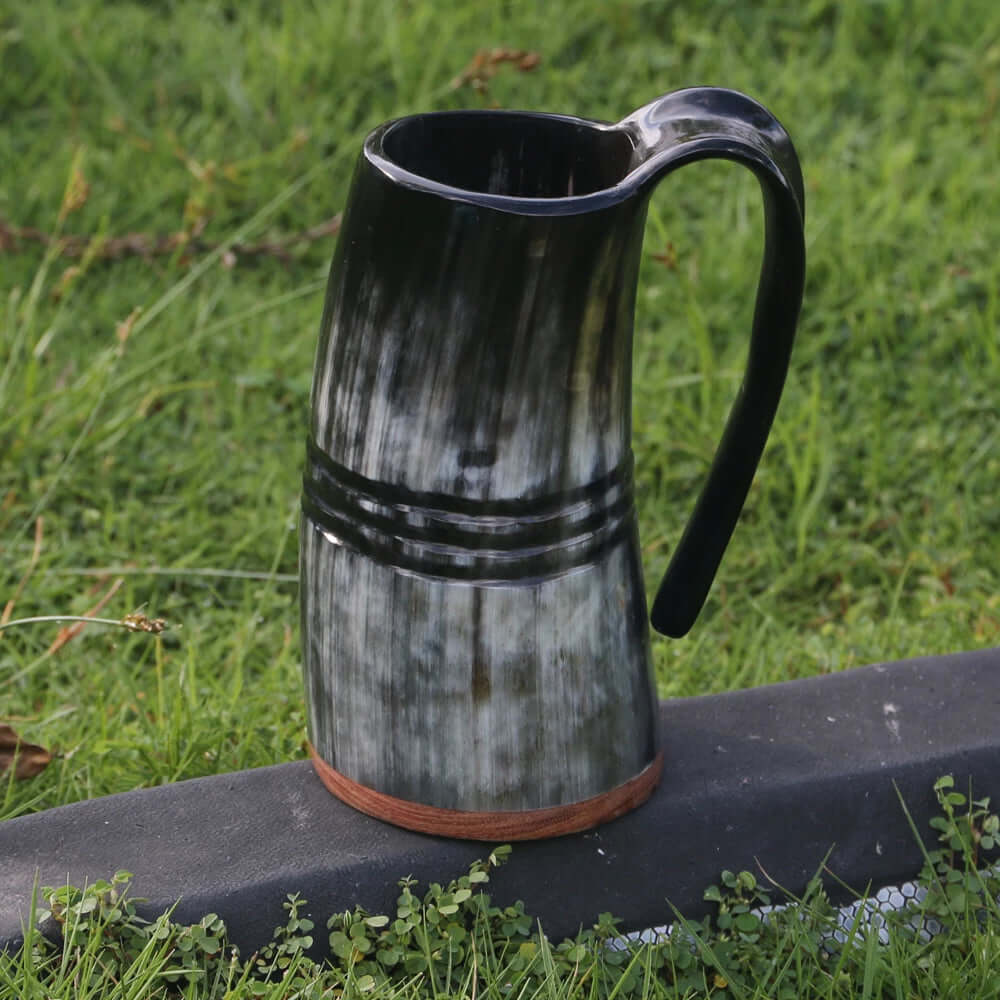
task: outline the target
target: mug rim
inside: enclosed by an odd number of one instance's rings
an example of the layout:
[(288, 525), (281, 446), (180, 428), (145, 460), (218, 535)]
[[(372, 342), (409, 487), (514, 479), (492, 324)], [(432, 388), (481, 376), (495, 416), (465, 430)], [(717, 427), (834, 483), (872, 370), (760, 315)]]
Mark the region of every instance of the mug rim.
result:
[(368, 134), (363, 144), (362, 159), (392, 182), (402, 187), (457, 202), (522, 215), (547, 216), (573, 215), (612, 207), (635, 195), (641, 184), (634, 165), (614, 184), (576, 195), (563, 195), (554, 197), (510, 195), (475, 190), (438, 181), (403, 166), (389, 155), (384, 144), (395, 130), (424, 121), (462, 120), (521, 120), (568, 125), (601, 133), (615, 133), (623, 137), (635, 152), (636, 142), (630, 130), (612, 123), (570, 115), (513, 109), (462, 109), (419, 113), (390, 120), (378, 126)]

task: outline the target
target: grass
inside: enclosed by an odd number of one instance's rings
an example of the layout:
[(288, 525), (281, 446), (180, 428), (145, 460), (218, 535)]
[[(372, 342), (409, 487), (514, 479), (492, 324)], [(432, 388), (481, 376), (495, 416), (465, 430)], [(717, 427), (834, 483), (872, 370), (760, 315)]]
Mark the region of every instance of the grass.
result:
[[(805, 168), (809, 273), (800, 333), (782, 406), (747, 507), (699, 623), (687, 639), (654, 644), (660, 694), (684, 696), (840, 670), (875, 661), (1000, 643), (997, 483), (1000, 479), (1000, 283), (996, 202), (1000, 55), (1000, 12), (987, 0), (740, 5), (731, 3), (433, 3), (348, 0), (335, 4), (36, 2), (0, 11), (0, 222), (82, 240), (82, 258), (25, 238), (0, 240), (0, 610), (7, 618), (88, 613), (115, 618), (138, 609), (178, 626), (156, 637), (90, 626), (69, 640), (50, 624), (0, 631), (0, 715), (57, 756), (41, 777), (4, 786), (0, 819), (107, 793), (301, 757), (304, 719), (299, 672), (295, 531), (310, 374), (332, 237), (294, 245), (286, 254), (238, 252), (316, 227), (343, 207), (351, 167), (365, 132), (384, 119), (417, 110), (496, 104), (617, 119), (662, 92), (694, 83), (720, 83), (758, 96), (788, 125)], [(652, 591), (692, 506), (736, 388), (746, 346), (763, 229), (756, 183), (737, 166), (704, 163), (669, 177), (652, 199), (637, 308), (634, 418), (638, 505), (647, 582)], [(504, 65), (482, 92), (453, 83), (480, 48), (502, 45), (539, 52), (533, 72)], [(184, 235), (169, 255), (101, 254), (126, 234)], [(674, 267), (656, 259), (672, 245)]]

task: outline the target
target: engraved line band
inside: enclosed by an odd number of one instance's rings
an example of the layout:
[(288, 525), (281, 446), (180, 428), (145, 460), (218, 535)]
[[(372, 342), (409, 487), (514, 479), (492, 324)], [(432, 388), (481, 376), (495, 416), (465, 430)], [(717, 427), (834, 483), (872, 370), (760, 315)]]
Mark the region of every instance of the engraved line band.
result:
[(553, 575), (594, 560), (627, 535), (634, 525), (631, 456), (609, 474), (584, 486), (532, 500), (510, 499), (479, 501), (437, 493), (414, 491), (394, 484), (376, 483), (338, 464), (309, 441), (302, 505), (307, 519), (326, 534), (380, 562), (424, 574), (470, 580), (500, 580)]

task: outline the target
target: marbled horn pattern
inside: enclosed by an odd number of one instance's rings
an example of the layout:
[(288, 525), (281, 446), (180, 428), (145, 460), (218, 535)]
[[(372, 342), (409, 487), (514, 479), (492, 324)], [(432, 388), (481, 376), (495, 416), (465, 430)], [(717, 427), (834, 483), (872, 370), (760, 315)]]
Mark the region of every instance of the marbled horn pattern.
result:
[[(464, 810), (522, 810), (572, 803), (613, 789), (642, 771), (657, 753), (646, 611), (632, 496), (630, 433), (632, 316), (646, 201), (640, 198), (587, 214), (523, 215), (414, 190), (385, 177), (363, 156), (358, 165), (330, 276), (315, 369), (301, 545), (304, 663), (311, 740), (323, 760), (354, 781), (401, 799)], [(516, 190), (556, 183), (522, 167)], [(497, 153), (491, 177), (513, 164)]]

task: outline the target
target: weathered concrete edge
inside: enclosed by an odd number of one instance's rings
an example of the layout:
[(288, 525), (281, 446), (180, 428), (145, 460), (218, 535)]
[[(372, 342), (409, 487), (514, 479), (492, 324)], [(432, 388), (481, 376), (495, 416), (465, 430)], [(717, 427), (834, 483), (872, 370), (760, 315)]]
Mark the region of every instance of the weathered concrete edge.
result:
[[(977, 795), (997, 795), (1000, 775), (1000, 648), (880, 664), (836, 674), (749, 690), (661, 703), (660, 720), (667, 761), (663, 781), (646, 806), (592, 833), (516, 846), (510, 863), (495, 876), (492, 891), (497, 900), (521, 899), (552, 937), (569, 935), (607, 909), (623, 919), (627, 930), (669, 921), (671, 904), (692, 918), (705, 912), (702, 894), (724, 868), (762, 870), (790, 891), (799, 892), (825, 859), (830, 871), (854, 889), (897, 883), (917, 874), (923, 857), (904, 817), (900, 797), (927, 841), (935, 805), (931, 785), (944, 772), (972, 785)], [(158, 914), (179, 900), (177, 918), (192, 921), (211, 911), (225, 918), (233, 941), (245, 954), (266, 942), (282, 919), (285, 894), (299, 891), (318, 920), (359, 903), (374, 912), (391, 912), (402, 875), (439, 881), (462, 873), (488, 846), (408, 833), (355, 812), (327, 794), (305, 760), (82, 802), (0, 824), (0, 948), (19, 945), (33, 885), (84, 884), (123, 868), (134, 872), (133, 894), (149, 899), (143, 911)], [(834, 899), (848, 895), (831, 880)]]

